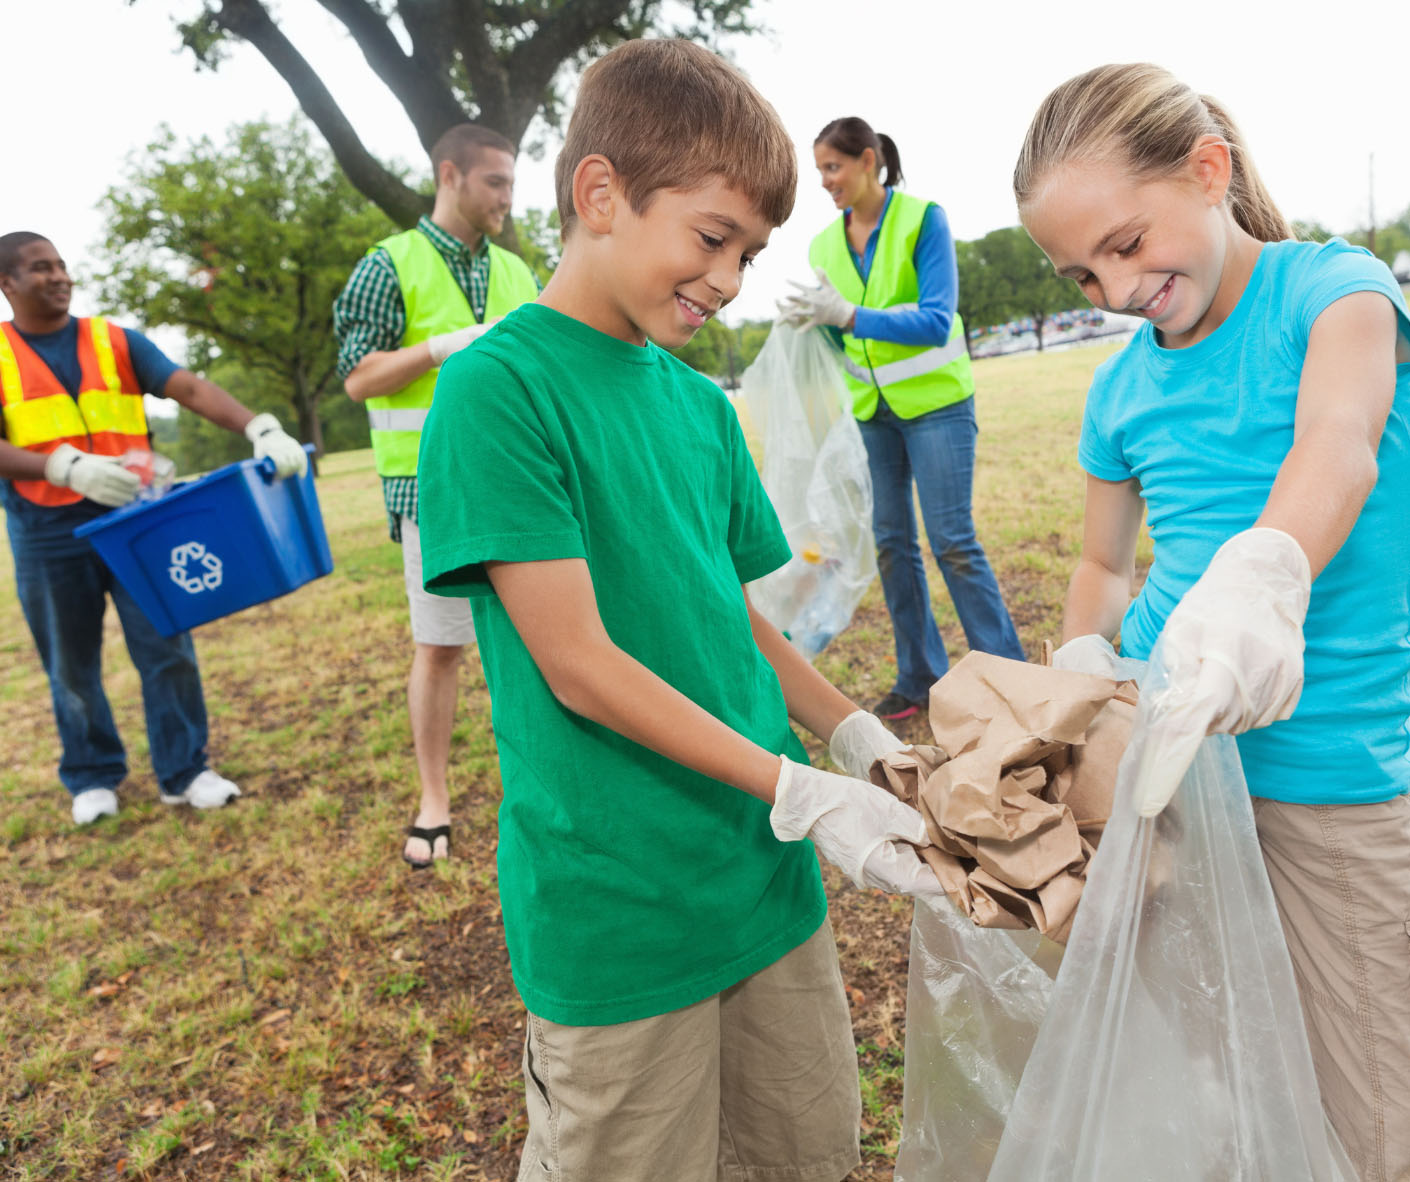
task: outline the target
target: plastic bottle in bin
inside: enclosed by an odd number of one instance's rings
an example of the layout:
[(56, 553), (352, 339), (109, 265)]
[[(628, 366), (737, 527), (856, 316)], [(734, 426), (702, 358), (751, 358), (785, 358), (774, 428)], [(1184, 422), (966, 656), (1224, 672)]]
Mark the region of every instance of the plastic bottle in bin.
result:
[(172, 484), (175, 473), (175, 463), (168, 457), (149, 449), (133, 448), (124, 452), (119, 461), (122, 467), (138, 476), (141, 483), (136, 499), (140, 501), (154, 500), (165, 494)]

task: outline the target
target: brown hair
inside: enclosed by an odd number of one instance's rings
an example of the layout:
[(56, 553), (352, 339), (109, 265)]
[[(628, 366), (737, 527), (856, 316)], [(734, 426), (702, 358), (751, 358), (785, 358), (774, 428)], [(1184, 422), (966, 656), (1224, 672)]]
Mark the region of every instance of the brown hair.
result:
[(503, 151), (512, 156), (517, 156), (517, 148), (508, 138), (486, 127), (467, 122), (451, 126), (439, 136), (432, 146), (430, 153), (433, 175), (439, 184), (439, 169), (442, 162), (450, 160), (462, 174), (473, 167), (480, 150), (486, 148)]
[(640, 215), (658, 189), (694, 189), (714, 176), (745, 196), (772, 226), (782, 225), (792, 211), (797, 185), (796, 151), (777, 113), (740, 72), (712, 52), (680, 39), (639, 39), (620, 45), (586, 69), (555, 169), (557, 205), (565, 235), (575, 219), (572, 188), (575, 169), (586, 156), (600, 154), (612, 163), (632, 208)]
[(1061, 84), (1045, 98), (1030, 126), (1014, 172), (1014, 192), (1020, 209), (1032, 199), (1051, 170), (1071, 160), (1118, 161), (1142, 179), (1171, 176), (1184, 167), (1199, 137), (1214, 134), (1229, 144), (1233, 170), (1226, 198), (1236, 223), (1256, 240), (1267, 242), (1294, 238), (1291, 227), (1270, 196), (1250, 158), (1238, 128), (1223, 106), (1212, 98), (1199, 95), (1158, 66), (1142, 63), (1099, 67)]
[(873, 151), (879, 169), (883, 163), (887, 171), (882, 183), (890, 188), (903, 180), (898, 150), (891, 137), (874, 131), (868, 123), (859, 117), (843, 117), (832, 121), (821, 130), (814, 141), (814, 145), (822, 143), (849, 157), (858, 158), (869, 148)]

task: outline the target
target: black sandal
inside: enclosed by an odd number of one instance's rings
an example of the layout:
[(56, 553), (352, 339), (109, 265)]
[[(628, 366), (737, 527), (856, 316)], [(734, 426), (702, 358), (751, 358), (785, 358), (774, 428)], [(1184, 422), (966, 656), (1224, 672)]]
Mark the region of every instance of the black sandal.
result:
[(447, 824), (426, 828), (413, 825), (407, 827), (406, 836), (426, 841), (433, 857), (426, 861), (418, 861), (408, 857), (403, 850), (402, 858), (412, 869), (423, 870), (431, 867), (436, 860), (434, 856), (435, 843), (438, 838), (444, 837), (447, 842), (447, 858), (449, 854), (451, 825)]

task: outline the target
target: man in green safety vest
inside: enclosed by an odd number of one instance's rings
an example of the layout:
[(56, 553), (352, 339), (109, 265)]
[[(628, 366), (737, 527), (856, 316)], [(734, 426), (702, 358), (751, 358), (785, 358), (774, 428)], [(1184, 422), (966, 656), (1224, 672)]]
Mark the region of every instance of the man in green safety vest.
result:
[(488, 240), (500, 231), (511, 204), (515, 162), (515, 145), (496, 132), (468, 123), (451, 127), (432, 145), (431, 160), (437, 186), (433, 210), (413, 228), (378, 242), (360, 261), (333, 306), (339, 371), (350, 397), (367, 405), (377, 472), (382, 481), (391, 537), (402, 544), (404, 573), (415, 650), (408, 686), (408, 705), (421, 789), (419, 806), (402, 855), (414, 868), (426, 867), (449, 852), (448, 762), (462, 652), (476, 640), (468, 601), (426, 594), (422, 585), (416, 473), (421, 430), (433, 398), (439, 365), (516, 307), (537, 297), (538, 285), (526, 263)]

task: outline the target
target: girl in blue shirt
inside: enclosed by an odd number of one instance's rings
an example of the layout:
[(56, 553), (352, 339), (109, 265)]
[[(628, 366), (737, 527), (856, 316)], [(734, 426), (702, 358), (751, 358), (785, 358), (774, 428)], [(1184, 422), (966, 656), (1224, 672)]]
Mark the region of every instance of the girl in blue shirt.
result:
[[(1098, 672), (1118, 631), (1125, 655), (1145, 658), (1159, 636), (1168, 679), (1151, 740), (1166, 758), (1138, 787), (1137, 807), (1148, 816), (1164, 808), (1205, 733), (1237, 733), (1261, 844), (1297, 977), (1324, 1106), (1364, 1179), (1398, 1179), (1410, 1173), (1410, 808), (1406, 726), (1410, 711), (1410, 533), (1403, 525), (1410, 492), (1410, 316), (1387, 267), (1345, 242), (1299, 243), (1267, 193), (1227, 112), (1152, 65), (1104, 66), (1060, 85), (1039, 107), (1014, 173), (1023, 222), (1060, 274), (1073, 278), (1095, 306), (1146, 320), (1128, 347), (1099, 368), (1087, 402), (1079, 454), (1088, 475), (1083, 552), (1069, 589), (1059, 664)], [(1144, 515), (1155, 545), (1155, 561), (1139, 596), (1130, 601), (1137, 537)]]

